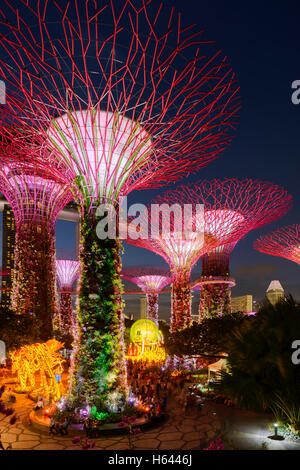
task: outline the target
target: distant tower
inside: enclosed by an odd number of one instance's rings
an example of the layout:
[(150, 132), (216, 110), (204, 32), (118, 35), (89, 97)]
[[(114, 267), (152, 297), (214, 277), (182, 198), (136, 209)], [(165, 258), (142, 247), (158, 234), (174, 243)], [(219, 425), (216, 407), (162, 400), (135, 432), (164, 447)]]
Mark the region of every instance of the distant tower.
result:
[(274, 305), (282, 299), (284, 298), (284, 290), (279, 281), (280, 280), (272, 280), (266, 292), (266, 297), (269, 302), (273, 305)]
[(1, 292), (1, 307), (6, 308), (10, 308), (11, 304), (11, 290), (13, 277), (14, 257), (15, 235), (16, 232), (15, 227), (15, 220), (13, 212), (9, 206), (5, 204), (3, 211), (3, 230), (2, 234), (3, 238), (2, 243), (2, 269), (9, 271), (9, 274), (2, 276), (2, 288), (8, 288), (9, 290)]
[(140, 318), (147, 318), (147, 297), (146, 295), (142, 295), (140, 299)]

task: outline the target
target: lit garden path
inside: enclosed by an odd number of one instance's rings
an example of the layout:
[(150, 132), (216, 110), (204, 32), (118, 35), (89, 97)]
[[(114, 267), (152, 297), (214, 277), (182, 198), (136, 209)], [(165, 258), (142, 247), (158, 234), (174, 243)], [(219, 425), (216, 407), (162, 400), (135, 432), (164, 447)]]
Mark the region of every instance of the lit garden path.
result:
[(232, 443), (236, 450), (261, 450), (263, 442), (265, 443), (268, 450), (300, 450), (300, 442), (294, 442), (289, 440), (275, 441), (268, 438), (268, 436), (274, 434), (274, 431), (272, 427), (273, 421), (272, 415), (239, 409), (234, 407), (228, 407), (224, 405), (217, 405), (215, 404), (211, 406), (222, 419), (224, 423), (224, 430), (223, 435), (225, 442), (225, 449), (232, 449)]
[[(133, 437), (133, 444), (135, 449), (159, 449), (163, 450), (174, 449), (200, 449), (219, 435), (222, 430), (222, 423), (217, 414), (212, 410), (210, 405), (205, 405), (197, 416), (197, 410), (191, 410), (186, 417), (174, 398), (169, 401), (167, 409), (169, 418), (160, 425)], [(25, 450), (81, 450), (79, 445), (72, 444), (73, 435), (64, 437), (52, 436), (43, 431), (37, 431), (30, 422), (28, 417), (34, 403), (24, 395), (16, 394), (17, 402), (13, 405), (19, 418), (14, 426), (9, 425), (10, 417), (5, 417), (0, 413), (0, 428), (1, 440), (5, 447), (10, 444), (12, 449)], [(95, 439), (96, 444), (94, 449), (121, 450), (129, 449), (128, 436), (112, 436)]]

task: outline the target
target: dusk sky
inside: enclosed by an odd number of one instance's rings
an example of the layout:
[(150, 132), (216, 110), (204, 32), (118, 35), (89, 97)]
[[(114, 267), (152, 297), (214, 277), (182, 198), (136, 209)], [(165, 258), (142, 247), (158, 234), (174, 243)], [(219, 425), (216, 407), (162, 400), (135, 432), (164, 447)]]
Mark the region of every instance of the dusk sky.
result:
[[(215, 0), (211, 2), (192, 0), (176, 0), (168, 2), (182, 12), (183, 22), (187, 24), (196, 23), (203, 29), (205, 38), (215, 40), (217, 46), (227, 56), (237, 76), (241, 88), (242, 106), (240, 113), (240, 122), (234, 140), (221, 157), (187, 179), (180, 180), (179, 184), (203, 179), (232, 177), (265, 180), (281, 185), (292, 194), (294, 201), (292, 210), (280, 220), (249, 233), (247, 237), (238, 243), (231, 257), (231, 275), (236, 279), (237, 285), (232, 291), (232, 296), (252, 294), (255, 300), (261, 300), (271, 279), (279, 279), (286, 293), (290, 293), (300, 301), (300, 267), (296, 264), (284, 259), (263, 254), (255, 251), (252, 246), (255, 239), (262, 234), (288, 224), (299, 223), (300, 191), (299, 178), (300, 130), (300, 105), (294, 105), (291, 100), (292, 91), (291, 85), (294, 80), (300, 80), (300, 55), (299, 26), (300, 4), (297, 0), (293, 1), (277, 2), (264, 0), (253, 0), (249, 2)], [(159, 264), (165, 266), (164, 260), (148, 251), (125, 244), (123, 259), (123, 266)], [(58, 221), (56, 230), (58, 248), (69, 248), (75, 244), (74, 224)], [(129, 202), (149, 203), (162, 189), (149, 191), (136, 191), (130, 194)], [(126, 312), (137, 313), (139, 308), (138, 298), (126, 296)], [(167, 318), (169, 313), (169, 299), (165, 295), (162, 299), (160, 313), (162, 317)], [(192, 278), (199, 277), (201, 272), (201, 262), (193, 269)]]
[[(291, 100), (291, 85), (294, 80), (300, 80), (300, 61), (299, 22), (300, 4), (296, 1), (281, 2), (263, 1), (242, 2), (217, 0), (210, 2), (189, 0), (173, 2), (176, 7), (181, 10), (183, 19), (188, 23), (197, 22), (204, 31), (207, 38), (215, 40), (217, 44), (228, 57), (233, 69), (236, 73), (241, 87), (242, 107), (240, 114), (240, 124), (237, 130), (235, 139), (221, 157), (184, 182), (192, 180), (231, 177), (265, 180), (284, 186), (293, 196), (293, 208), (288, 214), (278, 221), (251, 232), (236, 245), (231, 257), (231, 274), (236, 280), (237, 285), (232, 290), (232, 296), (252, 294), (255, 300), (263, 299), (265, 291), (272, 279), (279, 279), (286, 293), (290, 293), (300, 301), (300, 266), (283, 258), (274, 257), (255, 251), (252, 246), (255, 239), (262, 234), (288, 224), (299, 223), (300, 190), (299, 182), (300, 134), (300, 105), (294, 105)], [(159, 256), (154, 256), (145, 250), (126, 245), (123, 260), (124, 265), (149, 264), (160, 261)], [(158, 191), (132, 193), (129, 199), (142, 202), (150, 200)], [(192, 277), (198, 277), (201, 272), (201, 261), (192, 271)], [(163, 296), (163, 314), (168, 304), (167, 296)], [(135, 312), (136, 302), (129, 302)], [(199, 297), (195, 293), (194, 302)]]

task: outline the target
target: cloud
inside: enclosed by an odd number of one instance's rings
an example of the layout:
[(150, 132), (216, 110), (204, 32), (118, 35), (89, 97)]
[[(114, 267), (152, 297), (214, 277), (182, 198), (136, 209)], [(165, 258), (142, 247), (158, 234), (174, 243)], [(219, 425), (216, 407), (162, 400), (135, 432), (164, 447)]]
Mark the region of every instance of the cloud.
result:
[(265, 277), (278, 271), (278, 269), (276, 266), (268, 264), (259, 264), (254, 266), (248, 265), (241, 265), (236, 268), (234, 272), (234, 276), (240, 276), (251, 277), (256, 276), (264, 278)]

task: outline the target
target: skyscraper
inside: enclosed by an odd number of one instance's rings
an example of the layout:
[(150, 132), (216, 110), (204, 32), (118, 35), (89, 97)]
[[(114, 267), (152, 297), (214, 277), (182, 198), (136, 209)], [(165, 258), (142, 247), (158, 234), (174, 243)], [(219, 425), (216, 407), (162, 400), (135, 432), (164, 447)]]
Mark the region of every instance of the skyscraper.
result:
[(247, 294), (242, 296), (234, 297), (231, 298), (231, 305), (232, 313), (238, 312), (249, 313), (253, 311), (253, 300), (252, 295)]
[(2, 245), (2, 269), (9, 271), (9, 274), (2, 276), (2, 289), (8, 289), (10, 290), (1, 290), (1, 307), (6, 308), (10, 308), (10, 298), (13, 276), (14, 257), (15, 235), (15, 221), (14, 217), (13, 212), (9, 206), (5, 203), (3, 211), (3, 225), (2, 238), (3, 236)]
[(272, 280), (266, 292), (266, 297), (271, 304), (274, 305), (283, 298), (284, 298), (284, 290), (279, 281), (280, 280)]

